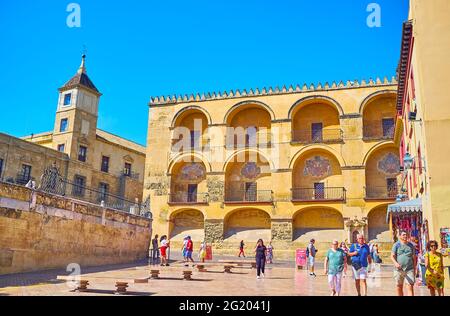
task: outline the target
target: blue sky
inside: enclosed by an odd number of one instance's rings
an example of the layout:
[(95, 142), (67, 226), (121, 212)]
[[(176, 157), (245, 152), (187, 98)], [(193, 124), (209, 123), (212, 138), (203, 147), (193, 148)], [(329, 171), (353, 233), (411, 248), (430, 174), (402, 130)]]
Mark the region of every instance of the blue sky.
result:
[[(402, 22), (407, 19), (408, 0), (179, 0), (175, 1), (133, 0), (124, 1), (88, 0), (56, 1), (6, 0), (0, 2), (0, 65), (2, 72), (0, 79), (0, 131), (17, 136), (53, 130), (58, 93), (57, 89), (73, 76), (79, 65), (84, 44), (87, 48), (87, 73), (103, 95), (100, 102), (99, 127), (142, 144), (146, 141), (148, 113), (148, 102), (151, 96), (257, 88), (298, 84), (395, 76), (400, 50)], [(81, 28), (69, 28), (66, 24), (68, 13), (65, 8), (73, 1), (81, 6)], [(365, 22), (369, 13), (365, 9), (374, 1), (381, 6), (381, 28), (369, 28)]]

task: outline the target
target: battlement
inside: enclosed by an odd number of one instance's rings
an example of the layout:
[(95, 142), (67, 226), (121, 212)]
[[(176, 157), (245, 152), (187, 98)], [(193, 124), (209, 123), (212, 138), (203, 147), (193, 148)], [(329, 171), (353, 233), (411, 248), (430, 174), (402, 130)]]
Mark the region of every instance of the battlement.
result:
[(312, 82), (310, 85), (304, 84), (301, 87), (298, 83), (295, 87), (291, 85), (287, 88), (285, 84), (281, 89), (279, 86), (259, 89), (258, 88), (247, 91), (247, 89), (240, 90), (240, 89), (221, 92), (215, 92), (201, 93), (186, 95), (158, 96), (150, 98), (149, 106), (163, 105), (167, 105), (180, 103), (199, 102), (211, 100), (230, 99), (253, 96), (261, 96), (287, 94), (305, 92), (326, 91), (364, 87), (386, 86), (397, 85), (397, 79), (393, 76), (390, 81), (386, 76), (381, 80), (378, 76), (375, 80), (371, 79), (358, 81), (358, 80), (336, 83), (334, 80), (330, 85), (327, 81), (325, 84), (319, 83), (315, 86)]

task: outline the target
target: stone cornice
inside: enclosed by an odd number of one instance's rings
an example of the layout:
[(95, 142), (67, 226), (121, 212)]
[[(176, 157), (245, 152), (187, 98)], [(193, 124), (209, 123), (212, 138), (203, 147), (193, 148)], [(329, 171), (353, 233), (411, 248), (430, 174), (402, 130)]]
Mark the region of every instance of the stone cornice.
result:
[(316, 87), (313, 83), (309, 85), (304, 84), (301, 88), (298, 84), (294, 87), (292, 84), (288, 88), (285, 86), (272, 88), (272, 87), (260, 89), (240, 90), (232, 90), (223, 92), (213, 92), (184, 95), (161, 96), (151, 97), (149, 104), (150, 107), (155, 106), (171, 105), (181, 103), (200, 102), (212, 100), (216, 100), (233, 99), (246, 97), (274, 95), (291, 94), (305, 92), (328, 91), (369, 87), (388, 86), (398, 85), (395, 76), (390, 80), (386, 77), (382, 80), (376, 77), (376, 80), (370, 79), (369, 81), (363, 80), (348, 81), (345, 83), (341, 81), (340, 83), (332, 82), (331, 86), (327, 81), (326, 84), (318, 83)]

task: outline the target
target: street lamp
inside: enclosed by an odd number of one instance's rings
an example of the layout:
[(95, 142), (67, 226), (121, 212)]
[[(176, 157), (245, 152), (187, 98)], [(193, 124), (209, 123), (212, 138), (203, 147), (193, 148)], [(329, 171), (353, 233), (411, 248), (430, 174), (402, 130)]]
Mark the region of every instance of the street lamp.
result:
[(407, 152), (404, 157), (403, 160), (405, 169), (407, 170), (411, 169), (414, 161), (414, 158), (410, 155), (411, 154)]
[[(416, 166), (415, 165), (413, 169), (413, 164), (416, 157), (414, 157), (413, 158), (409, 152), (407, 152), (404, 157), (403, 159), (404, 167), (405, 170), (416, 169), (416, 168), (423, 169), (425, 172), (426, 170), (425, 165), (418, 167)], [(421, 160), (422, 163), (423, 161), (424, 163), (425, 159), (419, 156), (417, 158)]]

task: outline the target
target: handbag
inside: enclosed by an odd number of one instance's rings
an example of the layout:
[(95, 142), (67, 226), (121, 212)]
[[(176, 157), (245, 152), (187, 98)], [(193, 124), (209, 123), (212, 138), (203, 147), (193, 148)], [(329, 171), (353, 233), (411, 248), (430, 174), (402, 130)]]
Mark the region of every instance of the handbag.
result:
[[(356, 257), (359, 259), (356, 261), (352, 260), (354, 259), (352, 258), (351, 264), (353, 268), (357, 271), (361, 269), (362, 267), (359, 257), (360, 256), (359, 253)], [(355, 248), (356, 250), (356, 246), (355, 244)]]

